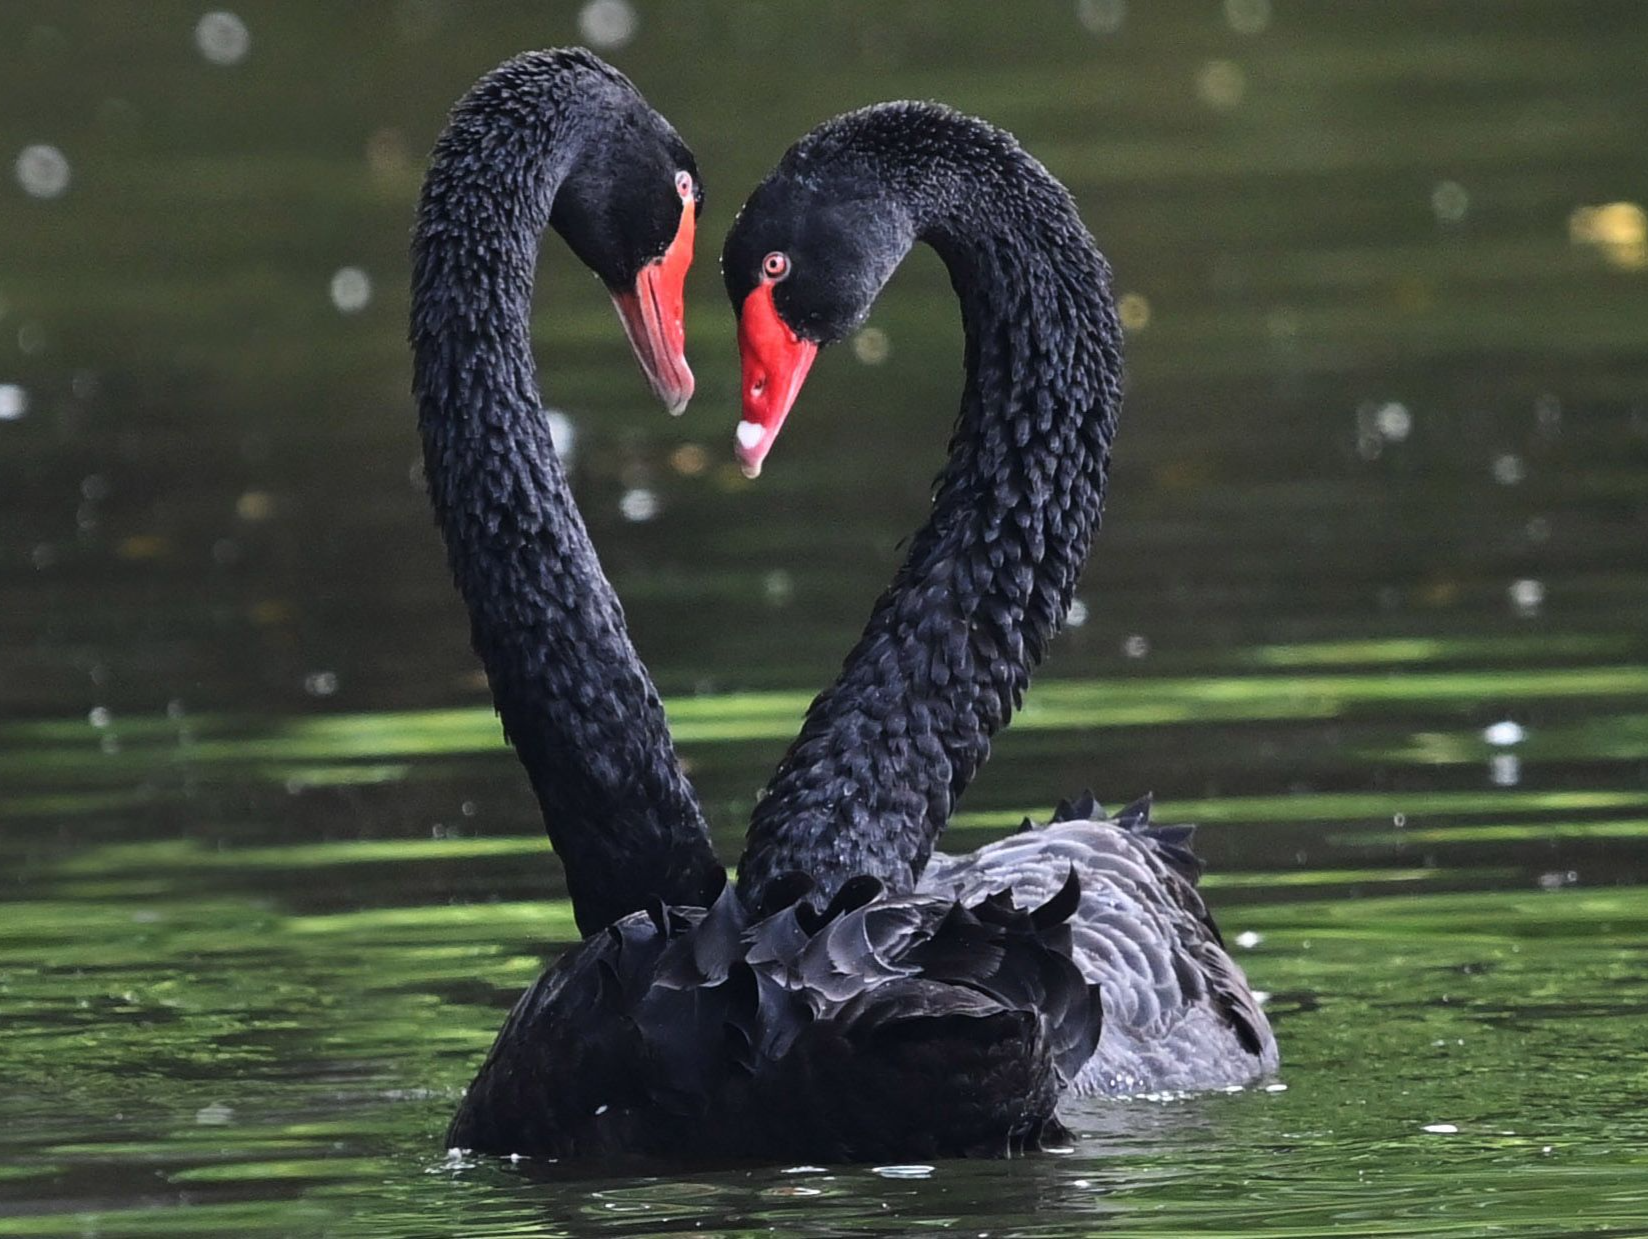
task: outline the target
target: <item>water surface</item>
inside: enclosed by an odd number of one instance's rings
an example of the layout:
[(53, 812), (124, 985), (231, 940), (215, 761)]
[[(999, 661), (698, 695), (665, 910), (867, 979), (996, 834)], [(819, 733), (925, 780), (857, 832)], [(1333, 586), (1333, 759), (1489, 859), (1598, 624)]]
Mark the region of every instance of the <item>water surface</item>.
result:
[(630, 42), (608, 52), (676, 122), (704, 166), (710, 201), (688, 315), (700, 398), (678, 423), (649, 404), (601, 290), (553, 243), (544, 256), (536, 331), (547, 396), (576, 430), (575, 486), (729, 858), (754, 795), (919, 521), (959, 386), (957, 314), (940, 264), (919, 253), (897, 277), (862, 338), (824, 358), (763, 479), (746, 484), (730, 463), (737, 369), (714, 250), (737, 202), (789, 141), (825, 115), (883, 97), (938, 97), (1007, 124), (1074, 190), (1126, 293), (1131, 381), (1106, 525), (1074, 620), (956, 821), (954, 843), (971, 847), (1087, 785), (1112, 805), (1153, 789), (1165, 819), (1200, 821), (1210, 898), (1275, 1021), (1286, 1068), (1272, 1089), (1077, 1109), (1072, 1151), (1010, 1163), (611, 1176), (446, 1156), (440, 1132), (509, 1003), (573, 932), (559, 873), (487, 704), (417, 480), (403, 336), (406, 234), (423, 156), (452, 97), (510, 51), (580, 39), (580, 8), (414, 1), (317, 7), (246, 3), (201, 33), (202, 6), (11, 3), (0, 23), (0, 823), (0, 1235), (794, 1233), (1553, 1235), (1648, 1233), (1648, 853), (1648, 244), (1644, 219), (1647, 14), (1636, 3), (1314, 6), (1276, 2), (687, 4), (581, 6), (586, 22), (637, 17)]

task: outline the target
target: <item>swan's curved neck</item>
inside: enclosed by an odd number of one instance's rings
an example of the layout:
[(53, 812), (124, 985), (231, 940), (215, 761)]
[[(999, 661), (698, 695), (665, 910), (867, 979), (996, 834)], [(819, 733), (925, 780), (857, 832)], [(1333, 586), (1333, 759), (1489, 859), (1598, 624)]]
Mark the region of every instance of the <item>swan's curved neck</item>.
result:
[(413, 246), (414, 277), (411, 325), (415, 392), (430, 496), (505, 732), (527, 770), (553, 844), (562, 859), (578, 925), (589, 934), (655, 897), (674, 903), (707, 903), (719, 874), (697, 801), (675, 756), (659, 697), (627, 634), (621, 608), (596, 556), (551, 443), (539, 396), (528, 331), (534, 264), (556, 191), (575, 166), (585, 136), (575, 122), (542, 120), (565, 111), (517, 109), (506, 123), (461, 104), (436, 149), (420, 205)]
[(910, 165), (902, 191), (918, 237), (940, 252), (960, 300), (966, 342), (964, 395), (932, 512), (835, 683), (818, 698), (753, 818), (739, 877), (745, 898), (759, 904), (766, 885), (791, 869), (812, 874), (826, 897), (850, 875), (870, 872), (897, 890), (914, 884), (958, 798), (988, 754), (991, 736), (1009, 721), (1049, 640), (1063, 621), (1099, 519), (1121, 392), (1120, 334), (1110, 293), (1108, 270), (1062, 186), (1004, 136), (983, 165)]

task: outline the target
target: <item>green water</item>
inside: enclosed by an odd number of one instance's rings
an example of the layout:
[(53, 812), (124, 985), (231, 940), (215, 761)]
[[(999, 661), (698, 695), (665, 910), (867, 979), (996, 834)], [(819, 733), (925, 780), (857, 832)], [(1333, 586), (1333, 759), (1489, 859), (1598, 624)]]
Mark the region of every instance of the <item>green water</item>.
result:
[[(1111, 804), (1154, 789), (1166, 819), (1199, 820), (1211, 899), (1277, 1026), (1285, 1087), (1079, 1109), (1073, 1150), (1010, 1163), (898, 1168), (760, 1168), (633, 1179), (446, 1156), (440, 1132), (509, 1003), (572, 933), (558, 871), (485, 701), (418, 484), (404, 349), (404, 245), (422, 157), (451, 98), (510, 51), (577, 40), (580, 4), (235, 4), (251, 44), (237, 64), (210, 64), (194, 44), (203, 5), (7, 2), (0, 17), (0, 381), (0, 497), (0, 1235), (897, 1234), (1648, 1235), (1648, 245), (1640, 205), (1648, 196), (1648, 9), (1637, 3), (1207, 2), (639, 3), (633, 41), (611, 53), (695, 145), (710, 194), (688, 317), (700, 397), (679, 422), (650, 405), (601, 290), (554, 244), (545, 255), (537, 330), (547, 396), (577, 426), (576, 489), (729, 858), (755, 793), (918, 522), (958, 388), (960, 339), (943, 269), (918, 253), (875, 310), (872, 335), (826, 356), (758, 484), (731, 468), (737, 369), (714, 253), (736, 203), (792, 138), (826, 115), (886, 96), (939, 97), (1010, 126), (1075, 192), (1128, 297), (1130, 388), (1107, 523), (1072, 626), (963, 807), (954, 840), (972, 846), (1089, 784)], [(26, 194), (12, 163), (31, 144), (58, 148), (71, 176), (59, 197)], [(340, 268), (366, 273), (369, 301), (343, 314), (328, 291)]]

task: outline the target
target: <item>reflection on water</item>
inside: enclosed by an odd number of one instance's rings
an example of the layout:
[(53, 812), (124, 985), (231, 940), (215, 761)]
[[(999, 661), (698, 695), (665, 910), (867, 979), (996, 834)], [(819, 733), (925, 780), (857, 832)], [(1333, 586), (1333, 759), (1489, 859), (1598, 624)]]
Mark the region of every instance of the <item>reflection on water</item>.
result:
[[(0, 10), (0, 463), (0, 1047), (0, 1234), (847, 1232), (1361, 1234), (1638, 1234), (1648, 1222), (1640, 1096), (1648, 999), (1648, 567), (1648, 301), (1639, 116), (1648, 14), (1629, 4), (1521, 7), (1483, 23), (1417, 0), (1329, 10), (1272, 3), (843, 3), (831, 9), (614, 0), (515, 13), (418, 0), (337, 9), (76, 6), (39, 0)], [(558, 245), (545, 252), (537, 339), (582, 502), (729, 857), (752, 797), (918, 522), (957, 388), (959, 345), (951, 291), (930, 255), (908, 262), (858, 340), (821, 361), (767, 476), (746, 484), (730, 459), (736, 368), (712, 248), (734, 205), (790, 139), (827, 114), (892, 94), (942, 98), (1010, 125), (1073, 189), (1116, 268), (1130, 330), (1130, 391), (1108, 522), (1069, 631), (954, 826), (968, 847), (1088, 784), (1117, 803), (1154, 788), (1164, 820), (1196, 820), (1227, 935), (1271, 1005), (1287, 1069), (1274, 1089), (1086, 1108), (1074, 1151), (1010, 1164), (793, 1168), (594, 1178), (540, 1165), (448, 1159), (439, 1133), (508, 1003), (573, 931), (556, 868), (486, 703), (420, 492), (403, 342), (406, 231), (423, 153), (450, 98), (511, 50), (579, 38), (607, 49), (693, 142), (710, 184), (705, 249), (689, 290), (698, 404), (678, 423), (648, 406), (605, 300)]]

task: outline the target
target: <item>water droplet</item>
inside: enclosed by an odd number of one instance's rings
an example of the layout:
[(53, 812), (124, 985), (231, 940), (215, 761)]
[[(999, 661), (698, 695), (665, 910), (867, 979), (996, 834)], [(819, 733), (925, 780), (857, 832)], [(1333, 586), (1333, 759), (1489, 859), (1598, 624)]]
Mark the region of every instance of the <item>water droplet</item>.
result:
[(625, 492), (620, 500), (619, 507), (620, 512), (625, 519), (636, 523), (650, 521), (658, 514), (661, 505), (658, 497), (654, 491), (645, 487), (635, 487)]
[(1548, 518), (1541, 516), (1533, 516), (1527, 521), (1525, 527), (1525, 535), (1529, 542), (1537, 545), (1547, 543), (1551, 536), (1551, 524)]
[(36, 199), (49, 200), (60, 196), (68, 189), (71, 179), (71, 170), (67, 158), (58, 147), (47, 144), (34, 144), (24, 148), (17, 158), (14, 167), (16, 179), (25, 192)]
[(1492, 464), (1492, 474), (1496, 482), (1506, 486), (1519, 484), (1526, 478), (1526, 465), (1521, 457), (1513, 453), (1505, 453), (1495, 458)]
[(1525, 729), (1515, 721), (1506, 719), (1495, 723), (1484, 729), (1482, 736), (1484, 741), (1492, 746), (1505, 747), (1521, 743), (1526, 737)]
[(339, 269), (332, 277), (329, 288), (330, 297), (334, 305), (341, 313), (354, 314), (366, 308), (372, 297), (372, 284), (369, 276), (361, 268), (350, 266)]
[(878, 327), (870, 326), (861, 330), (853, 337), (852, 344), (854, 355), (860, 363), (867, 365), (878, 365), (884, 363), (890, 354), (890, 341), (885, 331)]
[(0, 421), (13, 421), (22, 418), (27, 412), (29, 403), (27, 391), (20, 385), (7, 383), (0, 385)]
[(1116, 33), (1124, 26), (1127, 14), (1126, 0), (1077, 0), (1076, 15), (1081, 25), (1091, 33), (1100, 35)]
[(1066, 618), (1066, 624), (1072, 628), (1078, 628), (1084, 625), (1089, 617), (1089, 610), (1086, 604), (1080, 599), (1074, 599), (1071, 603)]
[(1438, 183), (1434, 188), (1431, 195), (1431, 207), (1438, 222), (1444, 224), (1455, 224), (1463, 220), (1469, 208), (1469, 195), (1467, 190), (1457, 182), (1449, 180)]
[(1525, 578), (1514, 581), (1508, 588), (1508, 595), (1512, 608), (1521, 616), (1530, 617), (1540, 613), (1546, 598), (1546, 589), (1542, 582), (1536, 579)]
[(248, 491), (238, 497), (235, 507), (236, 514), (240, 519), (249, 523), (257, 523), (266, 521), (274, 515), (275, 505), (272, 496), (265, 492), (257, 491)]
[(1226, 22), (1236, 33), (1251, 34), (1262, 33), (1270, 24), (1272, 17), (1271, 0), (1224, 0), (1223, 6)]
[(194, 40), (198, 51), (210, 63), (222, 66), (236, 65), (249, 54), (250, 34), (245, 22), (236, 14), (226, 11), (213, 11), (203, 14), (194, 27)]
[(1231, 110), (1240, 105), (1245, 94), (1246, 84), (1244, 71), (1237, 63), (1227, 60), (1213, 60), (1204, 64), (1198, 72), (1195, 85), (1197, 95), (1208, 106), (1221, 111)]
[(679, 445), (670, 455), (669, 462), (672, 469), (682, 476), (695, 477), (704, 473), (709, 465), (709, 454), (702, 445), (693, 443)]
[(1129, 331), (1143, 331), (1149, 326), (1152, 318), (1152, 307), (1145, 295), (1135, 292), (1126, 292), (1117, 299), (1117, 312), (1122, 326)]
[(1264, 1086), (1264, 1092), (1273, 1094), (1280, 1093), (1287, 1091), (1289, 1086), (1287, 1084), (1279, 1082), (1275, 1082)]
[(578, 20), (581, 37), (598, 49), (619, 48), (629, 43), (637, 32), (639, 21), (637, 12), (630, 0), (590, 0), (580, 11)]
[(1436, 1123), (1426, 1125), (1422, 1128), (1425, 1132), (1433, 1134), (1454, 1134), (1458, 1133), (1460, 1129), (1457, 1125), (1449, 1123)]
[(112, 712), (105, 706), (96, 706), (88, 712), (88, 721), (91, 726), (98, 729), (104, 729), (110, 726), (113, 720)]
[(234, 1113), (233, 1108), (223, 1103), (212, 1103), (195, 1111), (195, 1122), (200, 1125), (220, 1126), (228, 1124), (232, 1120)]
[(1148, 656), (1150, 649), (1150, 643), (1147, 637), (1141, 634), (1132, 634), (1125, 638), (1122, 644), (1122, 651), (1125, 656), (1131, 659), (1142, 659)]
[(1239, 948), (1252, 950), (1263, 942), (1263, 935), (1255, 931), (1248, 930), (1235, 935), (1235, 943)]
[(1513, 754), (1503, 753), (1493, 755), (1489, 763), (1489, 779), (1494, 786), (1509, 787), (1518, 785), (1521, 780), (1521, 764), (1519, 758)]
[(789, 572), (783, 569), (774, 569), (766, 574), (763, 581), (763, 591), (765, 599), (770, 606), (781, 606), (786, 604), (793, 598), (794, 590), (793, 578)]
[(318, 671), (307, 674), (303, 681), (304, 692), (313, 697), (328, 697), (335, 694), (339, 687), (339, 679), (336, 673), (331, 671)]

